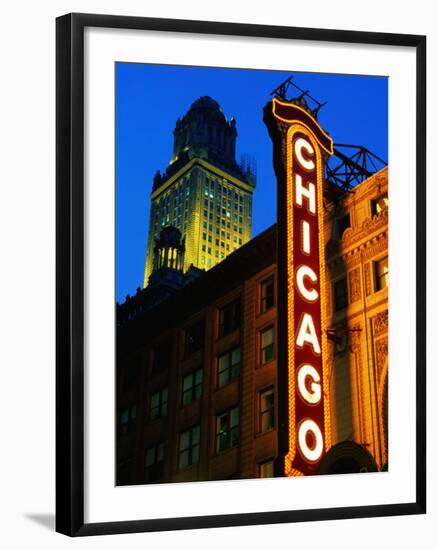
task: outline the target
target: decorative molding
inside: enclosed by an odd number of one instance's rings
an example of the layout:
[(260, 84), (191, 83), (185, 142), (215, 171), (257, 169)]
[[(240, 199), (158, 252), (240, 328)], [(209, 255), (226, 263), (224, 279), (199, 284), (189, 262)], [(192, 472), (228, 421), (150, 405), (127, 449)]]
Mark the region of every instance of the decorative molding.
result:
[(381, 375), (383, 371), (388, 354), (388, 340), (385, 338), (376, 342), (375, 346), (376, 364), (377, 375), (378, 385), (381, 381)]
[(366, 296), (370, 295), (372, 291), (371, 276), (370, 262), (369, 262), (364, 265), (365, 289)]
[(367, 218), (362, 222), (361, 227), (353, 229), (351, 228), (344, 232), (341, 240), (343, 247), (348, 247), (352, 244), (363, 239), (370, 233), (372, 233), (380, 229), (381, 227), (388, 226), (388, 208), (385, 208), (377, 215), (372, 218)]
[(357, 353), (360, 351), (361, 345), (361, 329), (362, 331), (360, 324), (357, 324), (350, 327), (350, 346), (351, 350), (353, 353)]
[(361, 292), (360, 275), (360, 271), (359, 267), (358, 267), (350, 271), (349, 275), (350, 303), (353, 303), (361, 299)]
[(387, 332), (388, 330), (388, 310), (378, 313), (373, 319), (374, 333), (375, 337), (377, 337), (382, 334)]
[(345, 267), (350, 268), (354, 267), (359, 264), (361, 259), (359, 253), (362, 252), (363, 259), (366, 260), (375, 256), (384, 250), (388, 248), (388, 234), (386, 229), (385, 231), (363, 242), (358, 246), (344, 253), (342, 251), (341, 243), (332, 239), (328, 241), (325, 251), (326, 260), (331, 270), (338, 266), (338, 265), (344, 269)]

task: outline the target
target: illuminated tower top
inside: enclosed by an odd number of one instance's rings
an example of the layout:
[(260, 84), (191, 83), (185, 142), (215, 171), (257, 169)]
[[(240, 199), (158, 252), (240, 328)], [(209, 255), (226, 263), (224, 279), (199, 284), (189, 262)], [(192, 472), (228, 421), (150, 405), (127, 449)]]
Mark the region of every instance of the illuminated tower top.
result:
[(254, 167), (247, 160), (240, 165), (236, 160), (236, 122), (233, 117), (228, 121), (217, 101), (208, 96), (197, 98), (183, 117), (177, 119), (174, 131), (173, 157), (163, 173), (158, 171), (154, 178), (151, 196), (151, 209), (144, 286), (147, 286), (154, 267), (153, 262), (155, 244), (161, 231), (168, 226), (178, 229), (185, 245), (182, 270), (185, 274), (191, 266), (204, 270), (208, 270), (251, 239), (252, 219), (252, 195), (256, 184)]
[(218, 160), (220, 163), (227, 164), (231, 167), (235, 164), (235, 150), (237, 131), (234, 117), (228, 123), (219, 104), (209, 96), (203, 96), (195, 101), (185, 116), (177, 120), (174, 132), (174, 139), (173, 158), (177, 158), (185, 151), (189, 150), (193, 156), (208, 159), (213, 162)]

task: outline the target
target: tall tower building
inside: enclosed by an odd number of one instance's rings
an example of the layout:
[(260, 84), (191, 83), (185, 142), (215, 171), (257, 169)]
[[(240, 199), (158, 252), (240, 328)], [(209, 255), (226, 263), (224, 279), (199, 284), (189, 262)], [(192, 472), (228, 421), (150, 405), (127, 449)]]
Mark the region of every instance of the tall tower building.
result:
[(180, 230), (185, 246), (183, 271), (187, 271), (190, 265), (208, 270), (251, 239), (252, 215), (252, 196), (255, 186), (254, 170), (249, 165), (241, 166), (236, 162), (235, 155), (237, 133), (235, 119), (227, 120), (219, 104), (209, 96), (197, 98), (184, 117), (177, 120), (174, 135), (173, 157), (164, 173), (157, 172), (153, 181), (144, 286), (148, 285), (153, 268), (154, 249), (162, 229), (170, 225)]

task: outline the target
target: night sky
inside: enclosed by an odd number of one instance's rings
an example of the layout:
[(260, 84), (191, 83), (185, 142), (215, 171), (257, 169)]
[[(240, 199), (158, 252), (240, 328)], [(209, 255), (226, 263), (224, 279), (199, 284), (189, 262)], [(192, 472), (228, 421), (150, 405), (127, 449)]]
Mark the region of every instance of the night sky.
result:
[(382, 77), (190, 67), (117, 63), (116, 68), (116, 297), (119, 302), (124, 301), (126, 294), (134, 294), (138, 286), (142, 287), (149, 220), (150, 194), (153, 178), (157, 170), (164, 171), (172, 157), (173, 131), (177, 118), (183, 116), (198, 97), (208, 95), (220, 104), (227, 119), (235, 116), (237, 125), (237, 162), (244, 153), (255, 159), (257, 171), (257, 186), (254, 194), (252, 236), (257, 235), (276, 221), (276, 184), (272, 164), (272, 144), (262, 118), (263, 107), (270, 98), (270, 92), (289, 76), (294, 75), (294, 82), (321, 102), (328, 102), (320, 111), (318, 121), (337, 143), (363, 145), (384, 160), (388, 160), (388, 78)]

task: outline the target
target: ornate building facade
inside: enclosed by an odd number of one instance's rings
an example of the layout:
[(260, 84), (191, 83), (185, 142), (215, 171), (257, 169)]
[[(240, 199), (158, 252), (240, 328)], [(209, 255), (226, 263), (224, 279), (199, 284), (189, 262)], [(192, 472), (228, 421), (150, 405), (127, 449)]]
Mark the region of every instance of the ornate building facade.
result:
[[(117, 361), (117, 484), (269, 477), (282, 474), (277, 467), (279, 430), (284, 429), (287, 419), (278, 417), (278, 354), (276, 302), (276, 226), (272, 226), (206, 272), (197, 272), (189, 278), (168, 261), (154, 266), (161, 276), (156, 278), (157, 291), (162, 281), (177, 280), (173, 277), (175, 270), (182, 277), (180, 284), (157, 305), (150, 298), (151, 289), (145, 289), (118, 308)], [(325, 455), (318, 473), (344, 473), (384, 470), (388, 463), (387, 389), (388, 381), (388, 172), (385, 168), (348, 192), (326, 187), (324, 232), (327, 273), (325, 289), (328, 327), (332, 446)], [(177, 234), (172, 245), (176, 249), (180, 242)]]
[(158, 171), (154, 179), (152, 190), (146, 264), (144, 278), (144, 288), (148, 285), (153, 268), (154, 249), (161, 230), (168, 226), (176, 227), (181, 232), (185, 247), (183, 271), (187, 271), (190, 266), (208, 270), (251, 239), (252, 221), (252, 196), (255, 186), (254, 170), (247, 165), (242, 167), (235, 160), (237, 131), (234, 117), (228, 122), (218, 103), (207, 95), (195, 101), (185, 115), (177, 120), (174, 135), (173, 158), (163, 175)]

